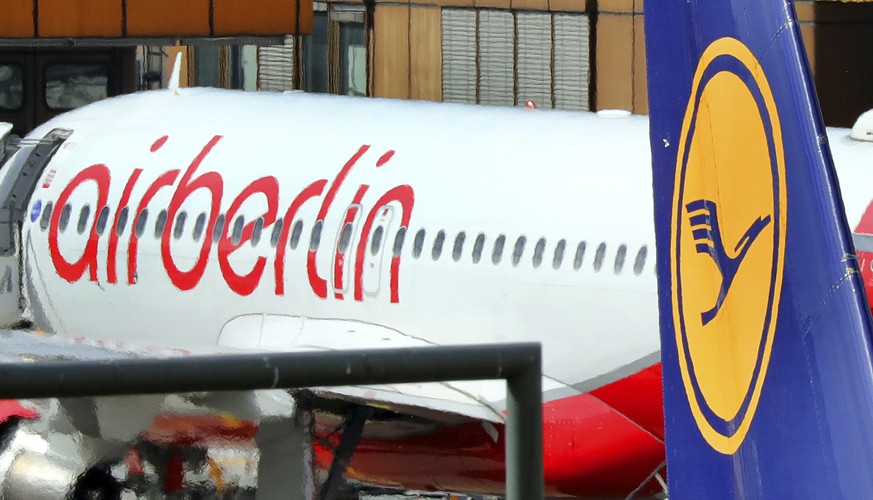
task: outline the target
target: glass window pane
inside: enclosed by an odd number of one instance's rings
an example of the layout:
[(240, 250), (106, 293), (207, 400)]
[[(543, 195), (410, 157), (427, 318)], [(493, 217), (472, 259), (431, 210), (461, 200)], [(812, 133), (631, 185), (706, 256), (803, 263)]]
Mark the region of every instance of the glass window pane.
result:
[(251, 238), (251, 244), (253, 247), (258, 245), (261, 239), (263, 231), (264, 224), (265, 222), (263, 217), (256, 219)]
[(413, 252), (413, 257), (418, 258), (421, 254), (425, 237), (425, 230), (421, 229), (416, 235), (414, 239)]
[(325, 93), (329, 92), (328, 39), (328, 17), (326, 12), (314, 12), (312, 34), (303, 37), (303, 82), (304, 90), (308, 92), (318, 92)]
[(204, 45), (195, 46), (195, 79), (197, 87), (221, 87), (221, 46), (217, 45)]
[(581, 267), (583, 262), (586, 249), (586, 243), (587, 242), (583, 241), (578, 244), (573, 263), (574, 270), (579, 270)]
[(517, 240), (514, 247), (512, 258), (512, 262), (513, 266), (517, 266), (521, 259), (523, 255), (526, 243), (526, 237), (520, 236)]
[(621, 244), (618, 249), (616, 256), (616, 259), (614, 265), (614, 272), (617, 274), (621, 272), (623, 268), (625, 262), (627, 250), (627, 246), (625, 244)]
[(502, 259), (502, 255), (505, 243), (506, 237), (501, 234), (495, 241), (492, 254), (492, 261), (495, 265), (500, 263)]
[(53, 202), (48, 202), (42, 214), (40, 221), (40, 228), (45, 231), (48, 227), (51, 219), (51, 215), (53, 210)]
[(127, 221), (129, 211), (129, 207), (124, 207), (118, 214), (117, 222), (115, 230), (116, 231), (116, 235), (120, 236), (123, 234)]
[(371, 246), (370, 250), (372, 255), (374, 256), (380, 251), (382, 243), (384, 232), (383, 226), (378, 226), (374, 231), (371, 242)]
[(395, 257), (400, 256), (403, 246), (407, 229), (406, 227), (401, 227), (398, 231), (395, 238), (393, 248), (393, 254)]
[(59, 229), (62, 233), (64, 231), (68, 225), (72, 210), (71, 205), (67, 204), (63, 207), (60, 217), (59, 222)]
[(292, 231), (291, 237), (289, 242), (289, 246), (293, 251), (297, 247), (302, 234), (303, 228), (303, 220), (298, 220), (294, 225)]
[(23, 100), (23, 73), (20, 66), (13, 64), (0, 64), (0, 110), (5, 110), (9, 111), (18, 109), (22, 106)]
[(647, 246), (643, 245), (639, 250), (636, 257), (634, 265), (634, 274), (639, 275), (643, 272), (647, 256)]
[(231, 239), (233, 245), (239, 245), (241, 241), (245, 222), (244, 216), (240, 215), (235, 219)]
[(540, 238), (536, 245), (532, 261), (534, 267), (537, 268), (542, 264), (546, 245), (546, 241), (544, 238)]
[(455, 262), (459, 261), (462, 255), (465, 238), (466, 237), (464, 232), (460, 232), (456, 237), (454, 244), (452, 257)]
[(320, 244), (320, 240), (323, 224), (323, 220), (318, 220), (315, 224), (311, 233), (311, 238), (310, 243), (309, 250), (313, 252), (317, 250)]
[(270, 242), (272, 247), (274, 248), (278, 246), (278, 243), (282, 233), (283, 227), (283, 219), (279, 218), (274, 222)]
[(226, 218), (224, 214), (220, 214), (217, 219), (214, 227), (212, 236), (214, 242), (218, 242), (223, 235), (224, 235), (224, 231), (225, 221)]
[(139, 214), (136, 225), (135, 232), (137, 238), (141, 238), (144, 233), (148, 218), (148, 209), (146, 208)]
[(344, 95), (361, 96), (367, 96), (367, 53), (364, 34), (364, 25), (359, 23), (345, 22), (339, 24), (340, 30), (340, 93)]
[(562, 239), (557, 243), (555, 249), (552, 263), (552, 267), (557, 270), (559, 269), (562, 263), (566, 246), (566, 240)]
[(52, 110), (66, 110), (73, 109), (107, 98), (109, 89), (109, 66), (101, 64), (54, 64), (46, 67), (46, 76), (45, 91), (46, 105)]
[(201, 212), (196, 219), (194, 228), (192, 236), (195, 241), (199, 241), (204, 231), (206, 223), (206, 217), (207, 217), (205, 212)]
[(164, 209), (160, 211), (156, 220), (155, 228), (155, 232), (154, 234), (155, 238), (161, 238), (167, 222), (167, 211), (168, 210)]
[(480, 233), (475, 240), (474, 245), (472, 257), (473, 263), (478, 263), (481, 259), (485, 241), (485, 237), (484, 233)]
[(432, 259), (435, 261), (439, 259), (442, 251), (445, 238), (445, 232), (441, 229), (437, 234), (435, 238), (432, 250)]
[(594, 264), (593, 264), (595, 272), (601, 269), (605, 255), (606, 251), (606, 246), (605, 241), (599, 244), (595, 254)]
[(82, 207), (79, 218), (77, 226), (77, 232), (82, 235), (85, 231), (88, 219), (90, 215), (90, 206), (86, 204)]
[(351, 244), (353, 224), (349, 222), (344, 225), (340, 235), (339, 241), (338, 250), (340, 254), (345, 254)]
[(176, 225), (174, 231), (174, 239), (180, 239), (184, 233), (184, 229), (185, 223), (187, 219), (187, 213), (184, 211), (182, 211), (177, 214)]
[(98, 217), (96, 230), (98, 235), (102, 235), (104, 233), (108, 220), (109, 212), (109, 208), (105, 205), (101, 210), (101, 211)]

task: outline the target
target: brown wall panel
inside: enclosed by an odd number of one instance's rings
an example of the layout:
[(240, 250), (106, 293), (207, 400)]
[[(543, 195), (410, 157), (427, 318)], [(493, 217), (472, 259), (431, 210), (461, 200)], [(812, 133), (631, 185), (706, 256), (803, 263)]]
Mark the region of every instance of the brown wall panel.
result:
[(442, 101), (441, 16), (441, 9), (432, 7), (412, 7), (410, 13), (410, 31), (409, 44), (411, 48), (410, 57), (410, 98), (437, 101)]
[(215, 34), (219, 36), (239, 35), (256, 33), (264, 35), (268, 34), (279, 35), (291, 33), (295, 29), (297, 7), (294, 0), (260, 0), (256, 3), (249, 0), (214, 0), (214, 26)]
[(617, 108), (630, 110), (633, 105), (633, 16), (617, 14), (600, 14), (597, 19), (596, 38), (596, 109), (604, 109)]
[(0, 15), (0, 37), (30, 37), (34, 36), (33, 10), (33, 0), (2, 0), (3, 10), (2, 15)]
[(528, 10), (548, 10), (548, 0), (511, 0), (511, 9)]
[(38, 7), (39, 35), (47, 37), (122, 37), (122, 9), (121, 0), (39, 0)]
[(474, 0), (475, 6), (481, 8), (509, 9), (510, 9), (511, 5), (511, 0)]
[(602, 13), (630, 13), (634, 12), (635, 4), (635, 0), (598, 0), (597, 5), (598, 11)]
[(402, 5), (376, 5), (374, 15), (374, 36), (373, 91), (375, 97), (409, 98), (410, 79), (409, 64), (409, 7)]
[(210, 36), (209, 7), (209, 0), (127, 0), (127, 30), (129, 36)]
[(633, 102), (632, 111), (636, 114), (648, 114), (647, 86), (647, 76), (644, 29), (644, 16), (640, 15), (634, 15), (634, 20), (633, 71)]

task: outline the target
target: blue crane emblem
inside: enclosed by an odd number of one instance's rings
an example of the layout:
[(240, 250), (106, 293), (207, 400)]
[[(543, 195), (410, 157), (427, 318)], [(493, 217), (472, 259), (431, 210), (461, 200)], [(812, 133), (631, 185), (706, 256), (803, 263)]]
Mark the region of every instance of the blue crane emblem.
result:
[(709, 255), (715, 263), (721, 275), (722, 279), (718, 297), (714, 306), (710, 309), (701, 313), (702, 322), (704, 326), (714, 319), (722, 306), (733, 281), (747, 253), (751, 246), (764, 229), (771, 221), (771, 216), (759, 217), (753, 221), (734, 247), (735, 256), (731, 257), (727, 254), (720, 229), (716, 202), (700, 198), (685, 205), (688, 214), (697, 253)]

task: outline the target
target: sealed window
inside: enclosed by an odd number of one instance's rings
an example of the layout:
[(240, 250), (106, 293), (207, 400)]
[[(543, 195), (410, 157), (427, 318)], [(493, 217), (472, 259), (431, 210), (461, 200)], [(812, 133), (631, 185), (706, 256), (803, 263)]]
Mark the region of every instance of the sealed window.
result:
[(634, 273), (639, 276), (643, 271), (645, 266), (647, 255), (647, 246), (643, 245), (639, 250), (636, 256), (634, 264)]
[(395, 237), (393, 248), (393, 254), (395, 257), (400, 256), (403, 246), (407, 229), (406, 227), (401, 227), (398, 231)]
[(605, 255), (606, 251), (606, 245), (604, 241), (598, 245), (595, 255), (593, 266), (595, 271), (599, 271), (601, 269)]
[(532, 261), (534, 268), (538, 268), (542, 264), (545, 250), (546, 246), (546, 242), (545, 238), (540, 238), (536, 244)]
[(434, 241), (432, 252), (432, 257), (434, 261), (438, 260), (441, 255), (445, 238), (445, 232), (441, 229), (437, 234)]
[(517, 266), (521, 259), (523, 255), (526, 244), (526, 237), (520, 236), (517, 240), (514, 247), (512, 258), (512, 262), (513, 266)]
[(45, 207), (41, 215), (40, 222), (40, 227), (42, 230), (46, 230), (50, 222), (53, 209), (53, 202), (48, 202)]
[(77, 231), (79, 234), (83, 234), (86, 228), (88, 219), (90, 215), (90, 206), (86, 204), (81, 209), (79, 218), (77, 226)]
[(586, 242), (582, 240), (577, 247), (575, 255), (573, 264), (574, 270), (579, 270), (582, 266), (586, 249)]
[(124, 233), (125, 227), (127, 223), (129, 211), (129, 207), (124, 207), (119, 213), (118, 215), (116, 227), (115, 226), (116, 235), (120, 236)]
[(505, 235), (501, 234), (495, 241), (492, 254), (492, 261), (494, 265), (499, 264), (502, 259), (502, 256), (505, 244), (506, 239)]
[(627, 246), (625, 244), (621, 244), (618, 249), (616, 256), (616, 259), (614, 265), (614, 272), (617, 274), (621, 272), (623, 268), (625, 262), (627, 250)]
[(108, 221), (109, 211), (108, 206), (104, 206), (101, 211), (98, 217), (96, 230), (98, 235), (102, 235), (104, 232)]
[(484, 248), (485, 238), (484, 233), (480, 233), (475, 240), (474, 245), (472, 257), (473, 263), (478, 263), (481, 259), (482, 253)]
[(566, 240), (562, 239), (556, 245), (553, 257), (552, 266), (556, 270), (560, 268), (563, 260), (566, 247)]

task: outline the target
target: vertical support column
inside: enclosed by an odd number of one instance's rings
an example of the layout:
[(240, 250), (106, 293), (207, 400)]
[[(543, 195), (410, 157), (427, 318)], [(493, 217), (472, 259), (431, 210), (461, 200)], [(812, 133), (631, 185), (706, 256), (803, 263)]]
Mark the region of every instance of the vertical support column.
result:
[(544, 485), (542, 435), (543, 424), (542, 411), (542, 394), (541, 359), (537, 356), (536, 363), (532, 362), (523, 370), (507, 379), (506, 467), (506, 500), (519, 500), (540, 499), (544, 498)]
[(294, 498), (309, 500), (316, 500), (316, 484), (314, 474), (314, 460), (311, 440), (314, 417), (307, 400), (303, 397), (296, 402), (294, 418), (288, 419), (279, 419), (262, 421), (255, 439), (259, 451), (257, 500), (270, 500)]

